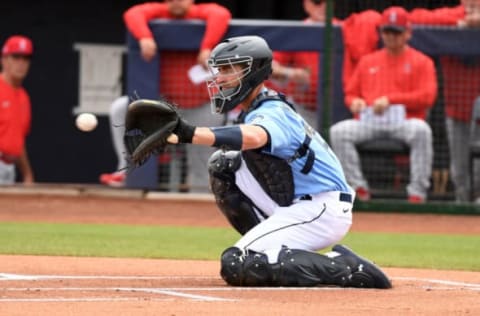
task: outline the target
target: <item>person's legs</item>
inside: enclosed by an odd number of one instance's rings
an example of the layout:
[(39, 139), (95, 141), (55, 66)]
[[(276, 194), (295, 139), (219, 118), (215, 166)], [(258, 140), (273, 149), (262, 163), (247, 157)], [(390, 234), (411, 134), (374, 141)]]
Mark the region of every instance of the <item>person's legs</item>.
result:
[(0, 160), (0, 185), (11, 185), (15, 183), (15, 168), (14, 164), (8, 164)]
[(335, 152), (343, 167), (345, 175), (349, 184), (355, 189), (361, 188), (368, 189), (368, 184), (361, 169), (360, 157), (356, 148), (356, 144), (360, 143), (367, 140), (374, 139), (378, 131), (364, 123), (354, 119), (347, 120), (341, 121), (331, 127), (330, 132), (330, 139), (333, 151)]
[[(476, 158), (478, 159), (474, 159), (473, 164), (473, 172), (474, 173), (469, 176), (473, 177), (473, 188), (469, 188), (474, 191), (472, 192), (471, 193), (475, 203), (480, 203), (480, 159)], [(477, 119), (476, 126), (477, 126), (475, 130), (470, 132), (470, 138), (469, 136), (470, 141), (479, 141), (480, 139), (480, 129), (478, 126), (479, 123)], [(480, 96), (479, 96), (475, 99), (474, 104), (474, 109), (480, 107)]]
[(375, 264), (359, 256), (346, 246), (336, 245), (326, 255), (300, 249), (291, 249), (283, 246), (279, 251), (273, 263), (264, 252), (249, 251), (245, 252), (236, 247), (227, 248), (221, 255), (221, 277), (231, 286), (272, 286), (299, 287), (333, 285), (344, 287), (373, 288), (388, 289), (392, 287), (390, 280)]
[(470, 126), (468, 123), (460, 121), (447, 117), (446, 122), (447, 134), (449, 143), (450, 155), (450, 171), (455, 193), (455, 198), (457, 202), (466, 202), (470, 200), (469, 194), (470, 190), (469, 158), (468, 144), (468, 140), (470, 136)]
[[(202, 146), (187, 144), (186, 146), (187, 156), (188, 180), (190, 187), (190, 192), (209, 192), (208, 184), (209, 180), (207, 164), (210, 157), (216, 149), (212, 147)], [(209, 102), (203, 106), (191, 109), (181, 109), (181, 114), (184, 119), (191, 124), (197, 126), (222, 126), (225, 122), (225, 115), (212, 114)]]
[(433, 153), (432, 132), (430, 127), (424, 120), (416, 119), (407, 119), (404, 124), (399, 124), (396, 128), (392, 130), (391, 137), (402, 140), (410, 146), (410, 182), (407, 187), (407, 194), (410, 196), (416, 196), (423, 200), (426, 199), (428, 189), (430, 186), (430, 179), (432, 171)]
[[(236, 286), (304, 286), (331, 285), (359, 287), (391, 288), (390, 282), (380, 269), (352, 252), (348, 248), (338, 245), (327, 255), (318, 254), (314, 251), (327, 247), (343, 238), (351, 226), (353, 201), (355, 197), (354, 192), (326, 192), (317, 194), (306, 199), (298, 199), (288, 206), (280, 207), (268, 196), (246, 165), (245, 161), (236, 162), (232, 161), (224, 163), (228, 166), (236, 166), (231, 170), (236, 170), (234, 176), (235, 186), (246, 198), (242, 199), (241, 203), (251, 203), (250, 207), (262, 210), (262, 217), (256, 217), (258, 223), (252, 228), (233, 246), (223, 252), (221, 258), (221, 276), (228, 284)], [(220, 169), (210, 171), (223, 173), (222, 163), (218, 161), (214, 164)], [(242, 211), (240, 207), (233, 205), (232, 210), (225, 210), (229, 212)], [(234, 157), (226, 156), (227, 160)]]
[(114, 186), (123, 186), (126, 175), (127, 162), (125, 158), (126, 153), (126, 149), (123, 141), (123, 137), (125, 132), (125, 122), (127, 110), (129, 102), (129, 96), (121, 96), (113, 101), (110, 107), (109, 118), (112, 141), (115, 153), (117, 157), (117, 171), (110, 173), (105, 173), (100, 175), (100, 182), (107, 185)]
[(319, 193), (307, 200), (296, 200), (289, 206), (281, 207), (271, 199), (267, 195), (249, 169), (244, 160), (239, 168), (235, 173), (235, 182), (238, 188), (268, 217), (250, 230), (234, 245), (239, 248), (260, 251), (267, 249), (274, 249), (279, 250), (282, 246), (313, 251), (322, 249), (340, 240), (347, 232), (351, 224), (352, 216), (351, 212), (354, 196), (354, 192), (347, 192), (349, 200), (341, 199), (339, 192), (331, 192)]
[(125, 122), (128, 104), (129, 104), (129, 96), (123, 96), (118, 98), (111, 104), (109, 116), (112, 140), (115, 152), (117, 156), (118, 161), (117, 170), (122, 170), (127, 167), (127, 163), (125, 158), (126, 150), (123, 140), (124, 135), (125, 131)]

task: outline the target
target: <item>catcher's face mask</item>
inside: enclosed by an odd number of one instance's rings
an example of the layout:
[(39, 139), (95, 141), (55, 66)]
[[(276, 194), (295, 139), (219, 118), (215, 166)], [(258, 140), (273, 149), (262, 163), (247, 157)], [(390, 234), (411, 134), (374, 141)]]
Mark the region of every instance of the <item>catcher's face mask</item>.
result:
[(226, 113), (234, 108), (246, 98), (245, 92), (245, 84), (243, 79), (251, 72), (252, 66), (252, 57), (241, 57), (221, 59), (210, 59), (208, 63), (212, 77), (207, 82), (207, 86), (211, 102), (212, 113)]

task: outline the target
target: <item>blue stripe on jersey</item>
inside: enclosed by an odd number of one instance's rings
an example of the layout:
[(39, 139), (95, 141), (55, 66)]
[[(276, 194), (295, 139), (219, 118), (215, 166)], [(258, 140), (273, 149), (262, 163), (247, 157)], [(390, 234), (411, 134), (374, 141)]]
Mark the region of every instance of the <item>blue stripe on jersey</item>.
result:
[[(262, 105), (248, 114), (245, 119), (245, 124), (262, 126), (270, 134), (271, 142), (270, 148), (265, 148), (263, 152), (285, 159), (291, 158), (299, 147), (304, 141), (306, 133), (304, 126), (306, 123), (303, 118), (287, 105), (283, 102), (275, 100), (269, 100), (262, 103)], [(343, 170), (339, 161), (331, 149), (318, 132), (315, 132), (310, 145), (310, 149), (315, 151), (315, 161), (312, 170), (307, 174), (302, 174), (301, 171), (306, 162), (307, 156), (302, 157), (295, 160), (290, 164), (292, 168), (295, 187), (295, 197), (297, 198), (307, 194), (313, 194), (330, 191), (340, 191), (349, 192), (349, 188), (345, 178)]]

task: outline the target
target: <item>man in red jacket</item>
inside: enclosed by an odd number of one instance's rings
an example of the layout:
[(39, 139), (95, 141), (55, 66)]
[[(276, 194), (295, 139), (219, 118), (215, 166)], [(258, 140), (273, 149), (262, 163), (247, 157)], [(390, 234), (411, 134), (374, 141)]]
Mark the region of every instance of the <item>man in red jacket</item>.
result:
[[(311, 126), (317, 129), (317, 99), (322, 96), (318, 93), (319, 67), (319, 53), (311, 51), (275, 51), (274, 55), (272, 80), (268, 81), (268, 85), (292, 98), (297, 105), (297, 110)], [(377, 49), (377, 39), (376, 30), (381, 18), (380, 13), (370, 10), (353, 14), (343, 21), (333, 18), (334, 26), (342, 27), (344, 45), (343, 82), (346, 83), (350, 77), (360, 57)], [(303, 0), (303, 7), (307, 17), (303, 22), (308, 25), (321, 25), (325, 23), (326, 0)]]
[[(209, 103), (209, 96), (203, 84), (192, 83), (188, 76), (188, 72), (191, 67), (197, 64), (207, 69), (206, 62), (210, 54), (211, 49), (220, 41), (226, 32), (232, 15), (226, 8), (214, 3), (195, 4), (193, 0), (166, 0), (162, 2), (152, 2), (136, 5), (128, 9), (124, 14), (124, 20), (127, 28), (138, 41), (142, 57), (146, 61), (150, 61), (159, 53), (160, 62), (159, 89), (161, 96), (175, 103), (180, 107), (183, 117), (192, 124), (207, 123), (212, 126), (223, 125), (225, 118), (220, 115), (212, 115)], [(158, 48), (148, 24), (152, 19), (183, 20), (198, 19), (206, 21), (206, 29), (198, 53), (187, 51), (164, 51), (158, 52)], [(204, 192), (208, 191), (208, 173), (205, 167), (210, 156), (214, 152), (210, 148), (187, 145), (187, 163), (190, 191)], [(129, 101), (127, 97), (122, 97), (113, 102), (110, 113), (113, 141), (119, 161), (118, 170), (123, 170), (127, 166), (123, 155), (126, 151), (123, 145), (124, 128), (117, 127), (124, 124), (126, 109)], [(116, 186), (124, 185), (125, 171), (108, 174), (101, 174), (100, 183)]]
[(15, 183), (15, 164), (23, 175), (23, 183), (28, 184), (35, 182), (25, 143), (26, 138), (30, 130), (31, 118), (31, 108), (30, 99), (27, 92), (23, 87), (23, 82), (29, 71), (31, 57), (33, 52), (33, 46), (31, 40), (25, 36), (15, 35), (8, 38), (3, 47), (1, 60), (2, 68), (0, 75), (0, 185), (7, 185)]
[(410, 182), (406, 188), (411, 203), (420, 203), (425, 201), (430, 182), (433, 152), (432, 135), (431, 129), (425, 120), (428, 111), (435, 101), (437, 90), (437, 82), (434, 65), (430, 58), (406, 44), (412, 35), (407, 13), (402, 7), (392, 7), (384, 11), (380, 28), (384, 48), (362, 57), (346, 87), (345, 102), (356, 118), (339, 122), (331, 127), (330, 134), (333, 149), (342, 163), (349, 184), (356, 189), (358, 198), (367, 201), (370, 197), (368, 184), (361, 170), (359, 157), (355, 145), (364, 141), (386, 137), (402, 140), (410, 146)]
[[(442, 56), (440, 59), (443, 76), (444, 96), (446, 120), (446, 127), (449, 144), (450, 160), (450, 172), (454, 186), (456, 202), (465, 202), (470, 200), (470, 181), (470, 177), (475, 175), (475, 187), (480, 188), (480, 172), (476, 172), (470, 176), (468, 139), (470, 138), (470, 123), (474, 101), (480, 94), (480, 56)], [(461, 28), (469, 28), (480, 27), (480, 0), (462, 0), (460, 5), (453, 7), (446, 7), (433, 10), (421, 9), (415, 9), (410, 12), (411, 23), (429, 25), (449, 25)], [(479, 188), (477, 192), (473, 192), (474, 197), (480, 195)]]
[[(317, 116), (316, 112), (317, 106), (317, 99), (320, 95), (317, 94), (318, 79), (319, 73), (319, 60), (320, 56), (318, 52), (310, 51), (294, 51), (290, 52), (284, 51), (276, 51), (273, 56), (274, 60), (272, 64), (273, 68), (272, 79), (269, 83), (272, 87), (285, 94), (295, 102), (298, 106), (296, 109), (305, 119), (311, 126), (317, 129)], [(314, 24), (325, 23), (325, 18), (326, 0), (303, 0), (303, 7), (305, 12), (308, 16), (304, 21), (305, 24)], [(341, 22), (335, 19), (334, 24), (338, 24)]]

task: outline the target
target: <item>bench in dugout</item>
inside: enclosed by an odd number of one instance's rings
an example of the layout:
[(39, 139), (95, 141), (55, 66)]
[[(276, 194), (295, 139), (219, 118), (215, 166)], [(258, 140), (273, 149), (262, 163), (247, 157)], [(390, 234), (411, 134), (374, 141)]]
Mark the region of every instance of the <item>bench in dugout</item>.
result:
[(359, 154), (364, 175), (369, 183), (373, 198), (404, 198), (406, 194), (405, 188), (409, 180), (409, 155), (410, 149), (408, 145), (400, 140), (385, 138), (381, 138), (367, 141), (355, 145)]

